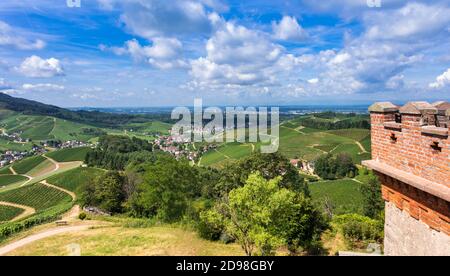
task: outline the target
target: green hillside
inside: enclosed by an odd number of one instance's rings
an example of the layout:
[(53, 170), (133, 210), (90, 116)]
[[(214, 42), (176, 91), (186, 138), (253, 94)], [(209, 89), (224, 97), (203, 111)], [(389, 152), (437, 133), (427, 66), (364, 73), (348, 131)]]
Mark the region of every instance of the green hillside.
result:
[(80, 187), (85, 184), (94, 179), (98, 176), (104, 173), (104, 171), (99, 169), (93, 168), (86, 168), (80, 167), (54, 176), (47, 179), (47, 182), (51, 184), (65, 189), (77, 193)]
[(2, 193), (0, 193), (0, 201), (9, 202), (22, 205), (29, 206), (39, 211), (49, 208), (62, 203), (68, 203), (72, 201), (72, 198), (66, 193), (44, 185), (40, 184), (32, 184), (34, 185), (29, 185), (19, 188)]
[(46, 152), (46, 156), (53, 159), (58, 162), (65, 162), (80, 161), (84, 161), (87, 153), (92, 149), (87, 147), (82, 147), (80, 148), (73, 148), (60, 150), (47, 153)]
[(6, 206), (0, 205), (0, 223), (9, 221), (10, 220), (16, 217), (25, 211), (22, 209), (9, 206)]
[(4, 128), (7, 133), (19, 133), (22, 138), (29, 139), (34, 141), (47, 140), (59, 140), (66, 141), (71, 140), (86, 141), (103, 133), (100, 129), (87, 125), (47, 116), (23, 115), (19, 114), (19, 115), (10, 116), (0, 121), (0, 126)]
[(47, 160), (45, 157), (41, 156), (34, 156), (25, 159), (13, 164), (12, 167), (18, 174), (26, 174), (43, 162)]
[(28, 178), (20, 175), (0, 175), (0, 188), (6, 186), (17, 183), (22, 182), (28, 180)]
[(351, 179), (344, 179), (341, 180), (314, 182), (309, 185), (312, 197), (315, 202), (323, 207), (327, 201), (330, 206), (332, 206), (334, 214), (357, 213), (362, 213), (363, 200), (363, 196), (360, 190), (361, 184)]

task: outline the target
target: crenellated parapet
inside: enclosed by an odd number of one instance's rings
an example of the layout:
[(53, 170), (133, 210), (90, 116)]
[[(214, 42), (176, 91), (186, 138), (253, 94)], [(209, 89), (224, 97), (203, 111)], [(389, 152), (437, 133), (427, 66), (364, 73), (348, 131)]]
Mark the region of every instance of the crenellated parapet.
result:
[[(429, 252), (440, 254), (448, 250), (445, 254), (450, 255), (450, 107), (450, 102), (439, 102), (431, 104), (426, 102), (411, 102), (399, 107), (389, 102), (380, 102), (372, 105), (369, 109), (371, 117), (372, 153), (372, 160), (362, 163), (376, 172), (382, 184), (383, 197), (387, 203), (385, 251), (389, 255), (408, 254), (415, 255), (412, 249), (408, 250), (409, 242), (405, 241), (408, 227), (415, 224), (408, 224), (408, 219), (391, 218), (398, 215), (407, 214), (412, 219), (419, 221), (429, 229), (431, 233), (429, 239), (440, 237), (444, 243), (438, 241), (435, 249), (428, 247)], [(395, 207), (403, 212), (399, 213), (389, 209)], [(395, 233), (404, 231), (402, 235), (395, 235)], [(414, 235), (413, 231), (408, 235)], [(427, 235), (421, 235), (422, 239)], [(435, 232), (440, 234), (431, 234)], [(421, 233), (418, 229), (417, 233)]]

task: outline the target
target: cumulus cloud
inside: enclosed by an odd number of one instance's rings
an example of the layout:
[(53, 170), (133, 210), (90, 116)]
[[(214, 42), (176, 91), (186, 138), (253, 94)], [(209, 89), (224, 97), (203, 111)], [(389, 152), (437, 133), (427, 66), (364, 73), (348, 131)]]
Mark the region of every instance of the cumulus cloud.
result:
[(212, 9), (224, 10), (227, 7), (219, 1), (209, 0), (198, 1), (190, 0), (183, 0), (163, 1), (151, 0), (147, 1), (137, 0), (120, 1), (116, 0), (99, 0), (100, 5), (104, 8), (111, 9), (118, 7), (122, 12), (120, 18), (128, 30), (134, 34), (150, 40), (155, 37), (162, 36), (187, 35), (195, 33), (207, 33), (211, 32), (214, 26), (214, 18)]
[(191, 74), (197, 84), (204, 85), (236, 85), (273, 84), (276, 80), (276, 74), (289, 70), (301, 61), (291, 54), (286, 54), (284, 48), (279, 45), (274, 43), (264, 34), (230, 22), (226, 22), (207, 42), (206, 47), (207, 56), (191, 61)]
[(442, 74), (437, 77), (435, 82), (430, 83), (429, 86), (431, 88), (437, 89), (438, 88), (442, 88), (448, 86), (450, 86), (450, 68)]
[(8, 24), (6, 22), (0, 21), (0, 46), (12, 46), (18, 49), (23, 50), (37, 50), (42, 49), (47, 45), (44, 41), (40, 39), (31, 40), (27, 38), (18, 30), (12, 27)]
[[(427, 5), (420, 3), (408, 3), (396, 9), (374, 11), (364, 17), (365, 30), (359, 37), (348, 37), (343, 48), (339, 50), (325, 50), (315, 55), (313, 60), (310, 64), (311, 68), (315, 68), (321, 72), (319, 85), (313, 86), (309, 83), (301, 83), (297, 85), (310, 92), (318, 94), (329, 93), (341, 93), (345, 94), (360, 93), (371, 93), (384, 91), (397, 90), (408, 87), (404, 74), (405, 70), (423, 63), (428, 51), (440, 45), (437, 41), (449, 42), (450, 19), (447, 15), (450, 11), (439, 5)], [(437, 82), (432, 86), (442, 85)]]
[(304, 40), (308, 36), (306, 31), (300, 26), (296, 18), (288, 16), (284, 16), (279, 23), (273, 21), (272, 26), (273, 30), (275, 39), (283, 40), (300, 41)]
[(39, 78), (47, 78), (51, 77), (64, 75), (64, 70), (59, 60), (55, 58), (46, 59), (42, 59), (41, 57), (33, 55), (33, 56), (26, 58), (19, 67), (15, 67), (16, 71), (28, 77)]
[(144, 61), (160, 69), (168, 69), (186, 66), (186, 62), (181, 59), (182, 42), (175, 38), (167, 38), (159, 37), (153, 39), (151, 46), (143, 46), (135, 39), (127, 41), (123, 47), (108, 47), (100, 44), (100, 49), (106, 51), (110, 51), (118, 55), (129, 55), (136, 61), (140, 62)]
[(48, 83), (40, 83), (38, 84), (23, 84), (22, 87), (24, 90), (33, 91), (60, 91), (65, 89), (65, 87), (61, 85), (54, 84)]

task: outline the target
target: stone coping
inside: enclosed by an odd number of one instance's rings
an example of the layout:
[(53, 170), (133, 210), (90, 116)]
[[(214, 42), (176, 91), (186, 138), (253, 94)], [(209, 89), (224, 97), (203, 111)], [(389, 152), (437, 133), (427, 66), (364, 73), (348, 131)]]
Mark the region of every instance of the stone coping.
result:
[(448, 128), (445, 128), (433, 126), (422, 126), (421, 128), (421, 132), (423, 133), (435, 135), (441, 136), (448, 137), (448, 132), (449, 134)]
[(450, 203), (450, 188), (442, 184), (434, 182), (418, 176), (405, 172), (394, 167), (378, 161), (372, 160), (362, 161), (363, 165), (371, 169), (379, 172), (399, 180), (416, 188), (430, 194), (440, 198)]
[(385, 128), (396, 129), (401, 130), (402, 128), (402, 124), (400, 123), (398, 123), (394, 121), (390, 121), (388, 122), (384, 122), (383, 124)]

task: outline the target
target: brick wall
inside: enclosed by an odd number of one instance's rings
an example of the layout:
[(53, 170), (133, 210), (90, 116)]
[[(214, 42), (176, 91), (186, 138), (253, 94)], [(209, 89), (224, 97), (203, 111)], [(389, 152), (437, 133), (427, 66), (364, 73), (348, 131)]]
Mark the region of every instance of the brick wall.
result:
[[(421, 120), (422, 116), (417, 114), (402, 114), (402, 123), (395, 127), (386, 127), (383, 123), (394, 121), (394, 113), (371, 113), (372, 129), (372, 158), (401, 170), (450, 187), (450, 142), (449, 137), (424, 133), (422, 131)], [(436, 149), (433, 145), (437, 145), (440, 150)]]
[[(419, 255), (423, 254), (440, 255), (450, 255), (450, 136), (450, 110), (440, 110), (425, 102), (414, 102), (401, 107), (396, 106), (391, 103), (377, 103), (370, 107), (372, 130), (372, 161), (362, 162), (367, 166), (375, 170), (381, 182), (383, 198), (386, 202), (386, 214), (385, 237), (385, 250), (387, 255)], [(440, 102), (439, 106), (449, 107), (449, 103)]]

